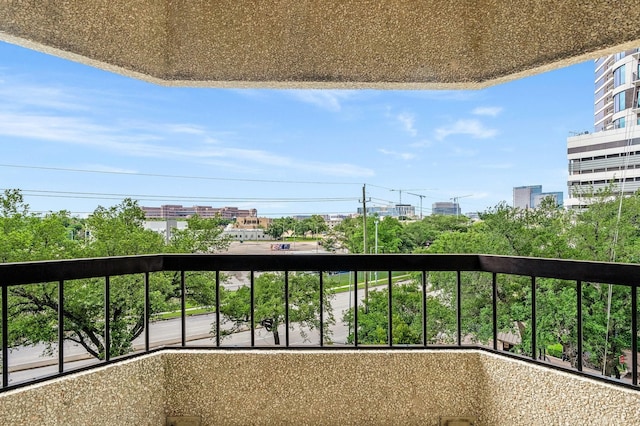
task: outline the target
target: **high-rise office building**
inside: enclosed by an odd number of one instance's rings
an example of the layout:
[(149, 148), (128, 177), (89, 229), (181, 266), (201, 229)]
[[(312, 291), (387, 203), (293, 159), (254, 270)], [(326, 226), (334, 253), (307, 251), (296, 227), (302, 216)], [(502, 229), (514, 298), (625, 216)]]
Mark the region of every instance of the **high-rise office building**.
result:
[(532, 186), (522, 186), (513, 188), (513, 207), (523, 209), (533, 209), (538, 208), (545, 199), (550, 198), (554, 200), (556, 206), (563, 206), (563, 192), (542, 192), (542, 185), (534, 185)]
[(640, 86), (640, 49), (633, 49), (595, 60), (594, 114), (594, 133), (584, 132), (568, 138), (567, 144), (569, 169), (567, 207), (578, 207), (588, 205), (588, 199), (585, 195), (613, 184), (616, 191), (626, 194), (631, 194), (640, 188), (640, 105), (638, 93)]
[(432, 204), (432, 215), (451, 215), (458, 216), (462, 213), (458, 202), (436, 202)]
[(542, 185), (536, 185), (534, 186), (522, 186), (513, 188), (513, 207), (524, 209), (534, 208), (534, 195), (542, 193)]

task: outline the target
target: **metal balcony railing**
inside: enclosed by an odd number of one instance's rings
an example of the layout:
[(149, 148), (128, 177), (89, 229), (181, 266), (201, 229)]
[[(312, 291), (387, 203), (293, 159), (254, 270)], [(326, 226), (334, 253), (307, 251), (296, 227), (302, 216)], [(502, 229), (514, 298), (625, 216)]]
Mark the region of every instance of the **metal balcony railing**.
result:
[[(221, 274), (235, 271), (249, 271), (250, 306), (246, 329), (250, 336), (250, 343), (246, 347), (257, 348), (255, 337), (261, 318), (255, 317), (255, 278), (264, 272), (273, 271), (284, 273), (285, 348), (301, 347), (290, 344), (290, 301), (289, 274), (299, 272), (317, 273), (319, 285), (318, 342), (316, 347), (320, 349), (380, 349), (381, 345), (369, 345), (362, 342), (359, 333), (363, 313), (356, 309), (352, 310), (353, 320), (349, 344), (326, 344), (325, 327), (325, 312), (322, 295), (335, 290), (325, 286), (329, 271), (350, 271), (349, 300), (362, 307), (363, 290), (358, 271), (387, 271), (381, 288), (388, 292), (388, 305), (385, 349), (477, 349), (612, 383), (638, 390), (638, 336), (637, 285), (640, 280), (640, 265), (483, 255), (319, 255), (157, 255), (0, 264), (2, 356), (2, 391), (13, 388), (163, 349), (194, 348), (187, 345), (187, 300), (186, 273), (211, 272), (212, 280), (206, 284), (216, 297), (211, 313), (215, 316), (210, 349), (229, 348), (221, 343), (220, 293), (222, 285)], [(537, 340), (544, 327), (538, 320), (540, 289), (538, 283), (546, 279), (568, 280), (575, 289), (575, 315), (570, 321), (576, 333), (577, 354), (584, 354), (583, 330), (590, 301), (582, 301), (584, 285), (621, 286), (627, 295), (631, 345), (627, 348), (632, 367), (627, 380), (605, 377), (585, 367), (583, 356), (577, 355), (572, 366), (562, 362), (547, 362)], [(43, 283), (58, 283), (52, 298), (56, 299), (57, 313), (57, 326), (58, 372), (19, 383), (10, 383), (10, 358), (9, 327), (12, 321), (20, 321), (9, 310), (12, 287), (28, 288)], [(65, 288), (70, 281), (98, 277), (101, 283), (88, 284), (103, 286), (104, 302), (102, 307), (104, 327), (101, 338), (105, 348), (103, 358), (92, 366), (70, 369), (65, 367), (64, 341), (66, 337), (64, 324)], [(125, 275), (142, 275), (144, 316), (143, 348), (137, 352), (112, 359), (110, 355), (112, 313), (118, 302), (111, 299), (113, 277)], [(179, 277), (179, 287), (176, 297), (179, 301), (180, 343), (153, 347), (150, 338), (150, 274), (170, 272)], [(398, 285), (392, 278), (394, 271), (413, 271), (413, 278), (420, 284), (422, 343), (409, 345), (395, 342), (393, 334), (393, 297)], [(521, 336), (520, 353), (514, 353), (499, 347), (499, 336), (508, 331), (498, 325), (498, 310), (504, 308), (499, 299), (502, 283), (516, 278), (526, 283), (521, 289), (530, 304), (522, 323), (526, 323), (528, 342)], [(455, 318), (455, 333), (450, 335), (450, 340), (430, 341), (427, 337), (429, 313), (427, 299), (435, 273), (450, 274), (453, 292), (447, 300)], [(489, 311), (491, 336), (483, 341), (469, 337), (468, 329), (482, 319), (470, 317), (465, 313), (463, 302), (471, 299)], [(486, 297), (473, 293), (481, 290), (468, 290), (467, 273), (486, 273)]]

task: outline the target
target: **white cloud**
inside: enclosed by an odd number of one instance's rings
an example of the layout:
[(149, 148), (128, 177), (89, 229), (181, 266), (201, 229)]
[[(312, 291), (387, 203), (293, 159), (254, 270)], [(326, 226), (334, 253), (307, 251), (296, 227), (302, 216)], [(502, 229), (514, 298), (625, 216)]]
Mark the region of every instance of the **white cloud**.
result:
[(434, 144), (430, 141), (425, 139), (423, 140), (422, 140), (409, 144), (410, 147), (415, 148), (424, 148), (432, 146)]
[(342, 108), (342, 102), (356, 95), (357, 91), (343, 90), (290, 90), (286, 92), (301, 102), (307, 103), (332, 112), (339, 112)]
[[(198, 136), (197, 141), (184, 140), (177, 146), (170, 145), (162, 133), (139, 132), (140, 126), (136, 126), (134, 130), (125, 126), (115, 126), (109, 127), (95, 124), (82, 118), (50, 115), (0, 113), (0, 135), (39, 140), (70, 145), (78, 145), (111, 152), (124, 156), (179, 159), (199, 163), (208, 163), (212, 161), (235, 169), (238, 163), (246, 164), (250, 162), (257, 165), (285, 168), (334, 176), (357, 177), (373, 177), (373, 170), (352, 164), (312, 162), (297, 159), (261, 150), (225, 147), (222, 142), (215, 143), (208, 137), (200, 137), (199, 131), (196, 127), (182, 124), (175, 127), (185, 133)], [(159, 126), (159, 132), (166, 131), (170, 126)]]
[(396, 118), (402, 125), (404, 130), (412, 136), (415, 137), (418, 133), (414, 126), (415, 122), (415, 115), (408, 113), (401, 113), (396, 116)]
[(472, 149), (466, 149), (458, 147), (453, 147), (452, 151), (453, 151), (454, 156), (465, 157), (473, 157), (477, 155), (477, 151)]
[(436, 139), (441, 140), (451, 135), (455, 135), (459, 134), (464, 135), (468, 135), (476, 139), (484, 139), (494, 137), (499, 132), (495, 129), (491, 129), (484, 126), (479, 120), (471, 119), (459, 119), (455, 123), (435, 129)]
[(488, 116), (495, 117), (497, 116), (502, 112), (503, 108), (501, 107), (477, 107), (471, 112), (475, 115)]
[(201, 135), (205, 133), (205, 130), (201, 127), (188, 124), (169, 124), (167, 127), (168, 131), (175, 133), (191, 134), (196, 135)]
[(415, 158), (416, 157), (414, 154), (410, 153), (405, 153), (387, 150), (381, 148), (377, 150), (382, 154), (392, 156), (399, 159), (406, 160), (410, 160)]
[(70, 94), (71, 90), (52, 87), (45, 87), (23, 84), (19, 82), (2, 80), (0, 83), (0, 97), (3, 101), (3, 108), (19, 109), (27, 107), (32, 108), (54, 108), (60, 110), (87, 110), (88, 108), (79, 97)]

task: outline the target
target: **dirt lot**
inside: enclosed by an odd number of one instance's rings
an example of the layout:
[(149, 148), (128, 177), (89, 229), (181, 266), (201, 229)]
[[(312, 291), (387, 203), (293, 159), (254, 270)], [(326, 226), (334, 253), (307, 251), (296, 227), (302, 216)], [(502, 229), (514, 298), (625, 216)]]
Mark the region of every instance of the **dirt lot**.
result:
[(221, 252), (224, 254), (265, 254), (284, 255), (293, 253), (302, 254), (323, 253), (327, 253), (327, 251), (315, 241), (292, 241), (286, 243), (291, 245), (289, 250), (272, 250), (272, 244), (279, 244), (273, 241), (261, 242), (251, 241), (241, 243), (237, 241), (233, 241), (230, 246), (227, 252)]

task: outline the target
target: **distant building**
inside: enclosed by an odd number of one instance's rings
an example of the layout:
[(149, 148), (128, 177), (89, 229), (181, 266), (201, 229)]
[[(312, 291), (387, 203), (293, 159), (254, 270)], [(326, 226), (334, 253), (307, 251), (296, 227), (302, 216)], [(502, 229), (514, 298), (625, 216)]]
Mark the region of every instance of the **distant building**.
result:
[(245, 217), (257, 217), (257, 209), (242, 210), (235, 207), (229, 207), (215, 208), (211, 206), (197, 206), (185, 207), (181, 205), (162, 205), (159, 207), (141, 207), (144, 212), (147, 219), (173, 219), (188, 218), (197, 215), (203, 218), (213, 218), (218, 216), (224, 219), (231, 219)]
[(563, 192), (547, 192), (543, 193), (537, 194), (533, 196), (533, 208), (539, 207), (544, 199), (551, 198), (557, 207), (563, 206)]
[(348, 216), (341, 214), (332, 214), (330, 215), (323, 215), (323, 217), (329, 229), (333, 229), (333, 228), (341, 223)]
[(557, 206), (563, 206), (563, 192), (542, 192), (542, 185), (535, 185), (533, 186), (522, 186), (513, 188), (513, 207), (521, 209), (534, 209), (540, 206), (543, 200), (550, 197), (554, 200)]
[(271, 223), (272, 223), (273, 219), (264, 217), (248, 216), (240, 217), (236, 219), (234, 226), (235, 228), (248, 229), (259, 229), (257, 228), (267, 229)]
[(432, 215), (453, 215), (457, 216), (461, 214), (459, 203), (449, 201), (445, 202), (436, 202), (432, 204)]
[(228, 236), (233, 240), (242, 242), (247, 241), (261, 241), (270, 240), (273, 238), (265, 233), (263, 229), (246, 229), (236, 228), (230, 225), (223, 230), (223, 235)]
[[(381, 217), (390, 216), (388, 217), (400, 218), (415, 217), (415, 206), (408, 204), (397, 204), (393, 206), (375, 206), (367, 207), (367, 216), (372, 216), (376, 215)], [(360, 206), (357, 210), (359, 215), (362, 215), (362, 209)]]
[(542, 193), (542, 185), (536, 185), (534, 186), (522, 186), (513, 188), (513, 207), (515, 208), (526, 209), (535, 208), (534, 201), (534, 197), (538, 194)]
[(174, 219), (166, 220), (145, 221), (143, 224), (144, 229), (152, 230), (164, 236), (166, 243), (169, 243), (173, 235), (173, 230), (176, 229), (182, 230), (187, 228), (187, 221), (178, 221)]

